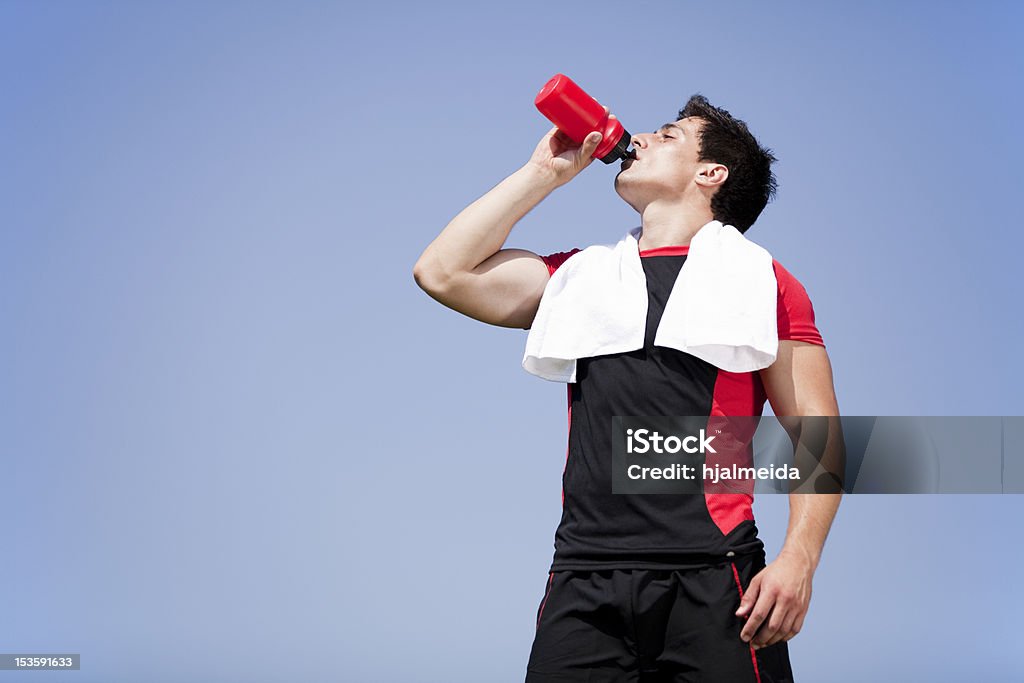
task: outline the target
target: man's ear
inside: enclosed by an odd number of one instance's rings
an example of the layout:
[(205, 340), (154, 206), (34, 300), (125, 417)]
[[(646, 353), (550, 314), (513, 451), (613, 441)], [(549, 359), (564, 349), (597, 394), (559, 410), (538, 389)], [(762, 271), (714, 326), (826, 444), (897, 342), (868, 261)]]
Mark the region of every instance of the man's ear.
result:
[(707, 164), (700, 169), (696, 177), (696, 182), (700, 185), (713, 189), (722, 185), (728, 177), (728, 168), (721, 164)]

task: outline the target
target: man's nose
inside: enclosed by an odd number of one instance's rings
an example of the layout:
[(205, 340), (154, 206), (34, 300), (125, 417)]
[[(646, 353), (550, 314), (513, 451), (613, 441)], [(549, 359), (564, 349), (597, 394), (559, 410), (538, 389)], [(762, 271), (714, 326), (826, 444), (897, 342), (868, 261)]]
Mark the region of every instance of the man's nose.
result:
[(643, 134), (636, 134), (631, 136), (631, 145), (634, 147), (638, 147), (642, 148), (646, 146), (647, 142)]

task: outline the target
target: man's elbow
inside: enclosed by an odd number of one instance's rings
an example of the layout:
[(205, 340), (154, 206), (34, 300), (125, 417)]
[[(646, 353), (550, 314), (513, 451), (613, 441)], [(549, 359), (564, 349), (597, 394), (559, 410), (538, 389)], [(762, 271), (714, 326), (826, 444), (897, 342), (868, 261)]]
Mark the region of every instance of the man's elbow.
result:
[(794, 413), (794, 415), (809, 417), (837, 417), (840, 415), (838, 407), (834, 399), (830, 400), (826, 397), (822, 397), (821, 399), (813, 401), (809, 401), (798, 404)]
[(417, 285), (427, 293), (436, 298), (443, 295), (449, 286), (451, 279), (446, 272), (428, 257), (422, 256), (413, 267), (413, 276)]
[(413, 276), (416, 283), (421, 289), (428, 292), (433, 284), (432, 277), (429, 269), (423, 265), (418, 261), (413, 268)]

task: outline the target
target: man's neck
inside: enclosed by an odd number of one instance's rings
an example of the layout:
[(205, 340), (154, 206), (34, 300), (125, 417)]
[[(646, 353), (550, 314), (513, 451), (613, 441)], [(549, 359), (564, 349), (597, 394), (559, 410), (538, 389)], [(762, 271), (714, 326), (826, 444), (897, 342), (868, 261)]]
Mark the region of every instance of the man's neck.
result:
[(709, 211), (694, 211), (678, 205), (670, 206), (652, 203), (642, 211), (642, 230), (639, 242), (639, 250), (647, 250), (667, 246), (677, 246), (689, 245), (692, 238), (703, 226), (714, 219)]

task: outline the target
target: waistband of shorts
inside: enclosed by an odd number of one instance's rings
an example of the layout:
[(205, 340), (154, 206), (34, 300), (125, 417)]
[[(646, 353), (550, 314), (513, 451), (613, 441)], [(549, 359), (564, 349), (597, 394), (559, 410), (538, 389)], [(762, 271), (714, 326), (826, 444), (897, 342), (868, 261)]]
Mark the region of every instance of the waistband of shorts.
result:
[(733, 549), (722, 553), (677, 553), (630, 555), (599, 557), (555, 558), (549, 569), (550, 572), (565, 571), (596, 571), (616, 569), (658, 569), (662, 570), (693, 569), (723, 565), (732, 562), (744, 563), (758, 558), (765, 559), (764, 545), (759, 544), (754, 547)]

